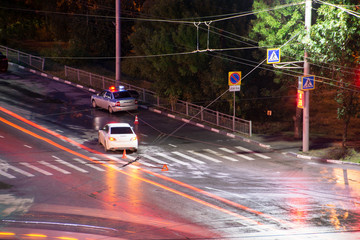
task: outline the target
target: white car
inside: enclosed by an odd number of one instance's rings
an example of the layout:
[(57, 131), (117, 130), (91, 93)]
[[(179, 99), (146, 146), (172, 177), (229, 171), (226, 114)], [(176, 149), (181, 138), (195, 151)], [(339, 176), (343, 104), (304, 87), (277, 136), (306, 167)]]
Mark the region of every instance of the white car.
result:
[(98, 131), (98, 142), (104, 146), (105, 151), (112, 150), (130, 150), (136, 152), (138, 148), (138, 139), (132, 127), (127, 123), (108, 123), (103, 128)]

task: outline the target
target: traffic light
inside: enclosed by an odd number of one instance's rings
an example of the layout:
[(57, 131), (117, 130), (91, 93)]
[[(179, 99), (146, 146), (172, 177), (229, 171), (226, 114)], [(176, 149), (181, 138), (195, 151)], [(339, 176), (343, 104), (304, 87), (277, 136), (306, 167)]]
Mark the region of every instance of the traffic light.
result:
[(298, 90), (297, 93), (297, 107), (303, 109), (304, 105), (304, 92), (300, 90)]

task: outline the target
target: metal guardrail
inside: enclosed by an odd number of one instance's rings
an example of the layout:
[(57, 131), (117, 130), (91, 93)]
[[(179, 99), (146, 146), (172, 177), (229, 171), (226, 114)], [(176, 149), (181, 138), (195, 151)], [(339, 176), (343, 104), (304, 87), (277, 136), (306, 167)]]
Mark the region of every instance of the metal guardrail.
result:
[[(154, 92), (135, 86), (125, 83), (121, 83), (127, 89), (132, 89), (139, 92), (141, 101), (157, 107), (169, 110), (176, 113), (182, 114), (190, 118), (196, 119), (200, 121), (205, 122), (236, 132), (252, 136), (252, 122), (216, 111), (204, 108), (204, 107), (180, 100), (176, 100), (173, 104), (168, 99), (160, 97)], [(115, 84), (115, 79), (109, 78), (71, 67), (65, 66), (65, 75), (68, 80), (77, 82), (91, 87), (95, 89), (106, 89)]]
[(13, 62), (22, 63), (35, 68), (43, 71), (44, 70), (45, 62), (45, 58), (43, 58), (29, 54), (13, 49), (9, 48), (5, 46), (0, 45), (0, 51), (5, 55), (6, 55), (9, 60), (9, 61)]

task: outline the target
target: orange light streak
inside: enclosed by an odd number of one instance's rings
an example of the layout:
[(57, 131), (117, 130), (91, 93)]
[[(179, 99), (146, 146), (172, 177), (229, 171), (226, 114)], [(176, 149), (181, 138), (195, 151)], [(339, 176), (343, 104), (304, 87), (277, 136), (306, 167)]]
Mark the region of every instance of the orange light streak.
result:
[[(41, 136), (24, 128), (13, 123), (5, 119), (0, 117), (0, 121), (1, 121), (9, 125), (34, 137), (44, 141), (52, 145), (69, 153), (77, 156), (92, 162), (98, 163), (108, 168), (114, 169), (119, 172), (130, 177), (136, 178), (143, 181), (189, 199), (191, 200), (233, 216), (262, 226), (262, 223), (243, 216), (197, 198), (187, 194), (171, 188), (161, 184), (126, 172), (113, 165), (100, 162), (95, 160), (80, 153), (78, 153), (55, 142), (47, 138)], [(233, 206), (247, 211), (255, 214), (260, 215), (279, 222), (287, 223), (283, 221), (272, 217), (263, 213), (215, 195), (182, 182), (176, 180), (171, 178), (160, 175), (145, 169), (140, 168), (138, 169), (145, 172), (155, 176), (174, 183), (202, 194), (216, 199)], [(95, 150), (89, 148), (55, 132), (51, 131), (6, 109), (0, 106), (0, 111), (1, 111), (22, 121), (36, 128), (71, 143), (88, 151), (108, 157), (102, 153)]]
[(47, 236), (48, 235), (40, 234), (24, 234), (24, 236), (31, 237), (36, 237), (41, 238), (39, 237), (43, 238), (46, 238)]
[(8, 232), (0, 232), (0, 235), (5, 236), (14, 236), (15, 234), (16, 233)]

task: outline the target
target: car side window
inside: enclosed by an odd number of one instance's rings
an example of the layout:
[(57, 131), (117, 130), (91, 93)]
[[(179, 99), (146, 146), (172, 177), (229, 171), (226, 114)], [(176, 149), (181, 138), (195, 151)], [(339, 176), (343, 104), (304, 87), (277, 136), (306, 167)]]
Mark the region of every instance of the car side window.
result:
[(99, 96), (104, 97), (105, 97), (106, 91), (102, 91), (99, 95)]
[(111, 99), (111, 93), (110, 92), (106, 92), (105, 97), (106, 98)]
[(102, 130), (106, 132), (108, 132), (109, 128), (109, 126), (107, 125), (105, 125)]

